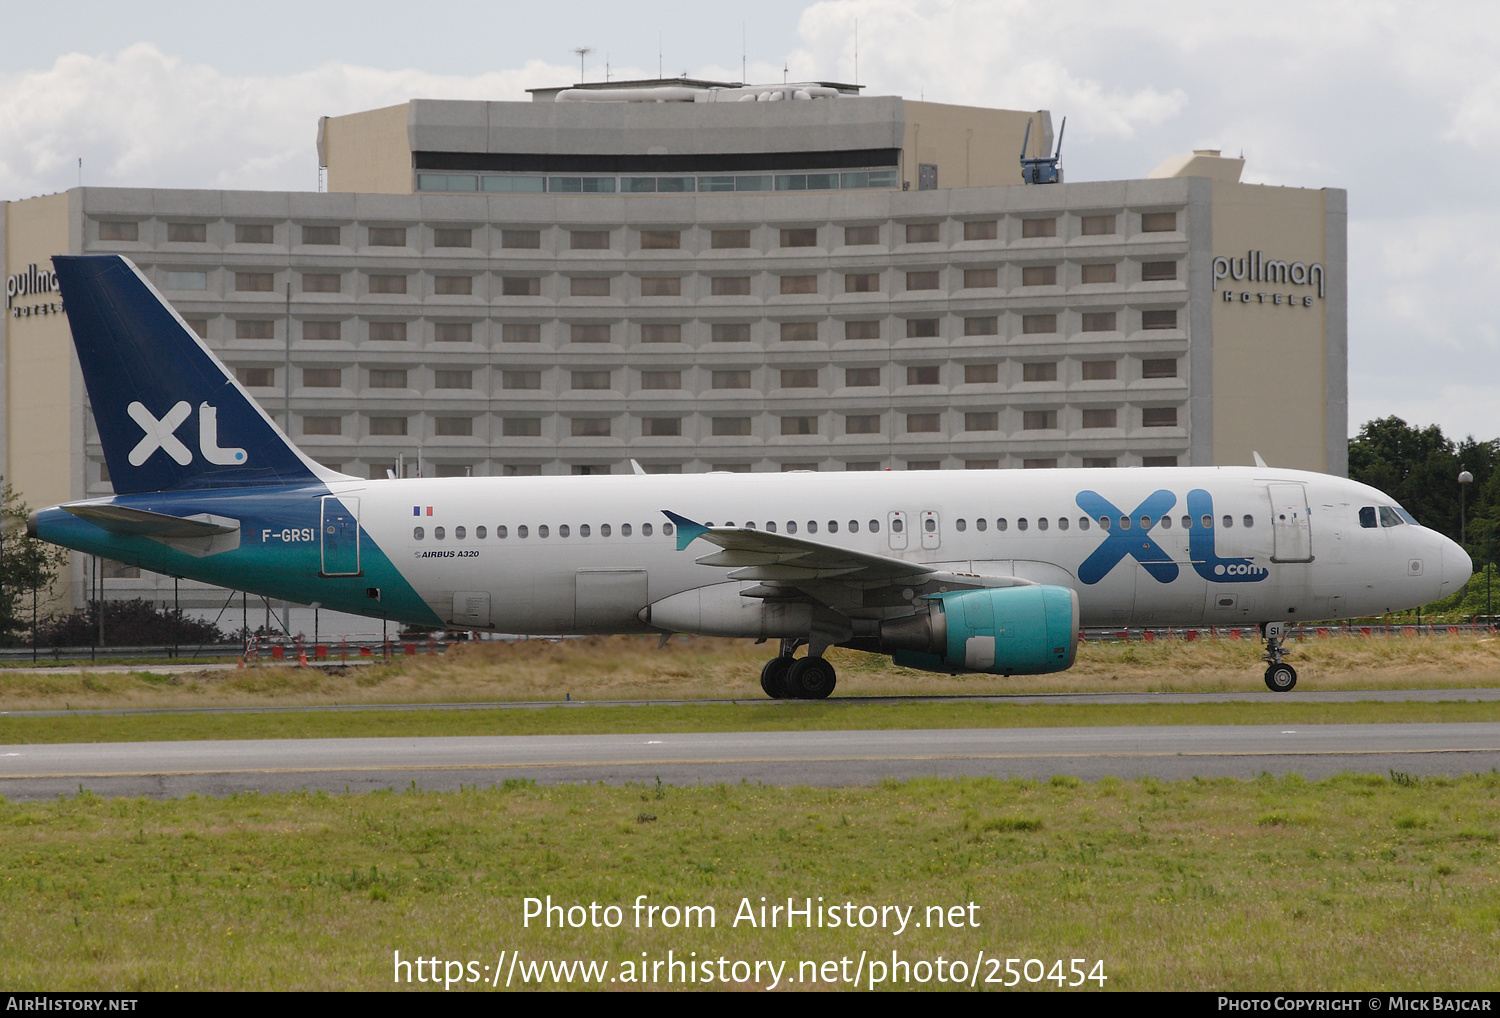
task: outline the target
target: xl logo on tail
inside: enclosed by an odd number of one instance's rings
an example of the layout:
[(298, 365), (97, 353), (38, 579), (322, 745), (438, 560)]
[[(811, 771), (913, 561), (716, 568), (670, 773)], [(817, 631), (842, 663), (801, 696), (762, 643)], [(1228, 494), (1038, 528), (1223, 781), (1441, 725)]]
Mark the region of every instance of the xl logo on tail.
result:
[[(128, 461), (133, 466), (142, 466), (159, 448), (180, 465), (187, 466), (192, 462), (192, 453), (175, 433), (191, 414), (191, 405), (186, 401), (180, 401), (158, 420), (138, 400), (127, 406), (128, 415), (143, 429), (144, 435), (129, 454)], [(247, 462), (247, 454), (243, 448), (220, 448), (217, 442), (217, 408), (205, 402), (199, 405), (199, 450), (205, 461), (215, 465), (241, 465)]]

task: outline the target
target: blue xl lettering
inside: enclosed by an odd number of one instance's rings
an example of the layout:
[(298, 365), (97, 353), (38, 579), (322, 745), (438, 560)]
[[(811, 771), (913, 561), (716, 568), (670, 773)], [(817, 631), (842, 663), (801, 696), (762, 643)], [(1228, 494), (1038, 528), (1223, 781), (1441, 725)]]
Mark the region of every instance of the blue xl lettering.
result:
[(1175, 495), (1163, 489), (1153, 493), (1128, 515), (1133, 518), (1150, 520), (1147, 525), (1133, 529), (1117, 525), (1125, 514), (1093, 490), (1077, 493), (1076, 501), (1081, 509), (1095, 519), (1110, 518), (1116, 526), (1108, 531), (1105, 541), (1079, 566), (1078, 579), (1087, 584), (1099, 583), (1126, 555), (1134, 557), (1153, 578), (1163, 583), (1169, 583), (1177, 578), (1179, 571), (1166, 552), (1147, 535), (1163, 513), (1170, 511), (1177, 501)]
[[(1248, 558), (1219, 558), (1216, 553), (1213, 528), (1196, 525), (1189, 532), (1189, 552), (1193, 568), (1203, 578), (1212, 582), (1257, 582), (1268, 578), (1269, 570), (1253, 564), (1253, 560)], [(1204, 517), (1212, 521), (1214, 512), (1211, 494), (1203, 489), (1194, 489), (1187, 494), (1186, 503), (1189, 514), (1200, 523)]]

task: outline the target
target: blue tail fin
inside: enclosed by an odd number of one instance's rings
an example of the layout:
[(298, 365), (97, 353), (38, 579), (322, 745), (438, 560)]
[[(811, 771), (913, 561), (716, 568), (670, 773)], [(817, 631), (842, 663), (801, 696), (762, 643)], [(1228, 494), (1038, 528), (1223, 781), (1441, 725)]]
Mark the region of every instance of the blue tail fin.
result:
[(113, 486), (121, 494), (189, 488), (305, 483), (341, 477), (304, 456), (239, 385), (230, 373), (127, 258), (111, 256), (56, 256), (53, 261)]

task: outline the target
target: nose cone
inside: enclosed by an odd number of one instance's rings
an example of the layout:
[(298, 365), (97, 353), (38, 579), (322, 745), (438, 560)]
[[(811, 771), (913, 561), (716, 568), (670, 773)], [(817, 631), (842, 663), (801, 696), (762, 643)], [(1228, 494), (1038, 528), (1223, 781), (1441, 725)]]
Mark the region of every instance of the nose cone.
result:
[(1447, 538), (1443, 538), (1441, 552), (1441, 585), (1439, 597), (1446, 596), (1456, 591), (1469, 580), (1473, 572), (1472, 560), (1460, 545)]

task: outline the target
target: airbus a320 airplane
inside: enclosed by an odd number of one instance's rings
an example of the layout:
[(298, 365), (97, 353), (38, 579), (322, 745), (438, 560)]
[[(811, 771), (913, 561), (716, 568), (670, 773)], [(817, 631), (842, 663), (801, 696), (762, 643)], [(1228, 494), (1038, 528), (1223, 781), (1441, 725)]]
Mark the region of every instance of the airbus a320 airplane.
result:
[(1458, 544), (1420, 525), (1386, 494), (1348, 479), (1269, 467), (623, 476), (363, 480), (327, 469), (300, 453), (128, 259), (116, 255), (53, 259), (116, 495), (50, 507), (31, 515), (30, 534), (75, 550), (255, 594), (422, 626), (528, 634), (689, 633), (780, 640), (780, 653), (763, 668), (761, 684), (770, 697), (826, 698), (836, 683), (824, 653), (831, 645), (889, 654), (901, 665), (941, 672), (1040, 674), (1072, 666), (1081, 626), (1259, 625), (1266, 640), (1266, 685), (1285, 692), (1297, 681), (1281, 641), (1285, 622), (1365, 616), (1420, 605), (1452, 592), (1470, 577), (1471, 561)]

